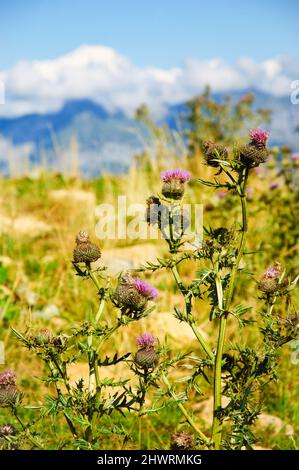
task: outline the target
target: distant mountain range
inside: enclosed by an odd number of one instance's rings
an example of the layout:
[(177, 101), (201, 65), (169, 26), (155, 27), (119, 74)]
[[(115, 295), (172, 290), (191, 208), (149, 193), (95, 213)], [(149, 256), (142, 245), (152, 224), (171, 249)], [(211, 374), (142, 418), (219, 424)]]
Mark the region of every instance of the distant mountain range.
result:
[[(78, 164), (82, 172), (88, 176), (95, 176), (103, 171), (122, 172), (128, 167), (133, 156), (144, 148), (144, 143), (146, 136), (146, 129), (139, 123), (120, 112), (109, 113), (104, 107), (90, 100), (85, 99), (66, 102), (62, 109), (56, 112), (44, 114), (32, 114), (14, 118), (0, 118), (0, 171), (8, 174), (11, 159), (15, 158), (15, 165), (20, 166), (19, 162), (26, 160), (34, 164), (42, 162), (48, 166), (61, 170), (68, 170), (73, 164)], [(289, 97), (276, 97), (270, 94), (255, 91), (255, 108), (264, 108), (272, 110), (272, 122), (270, 126), (271, 138), (271, 144), (288, 144), (298, 151), (299, 147), (299, 133), (295, 131), (299, 123), (299, 105), (292, 105)], [(169, 107), (161, 122), (167, 123), (172, 129), (176, 129), (178, 123), (179, 115), (185, 108), (184, 103)], [(244, 95), (244, 91), (230, 93), (235, 100)], [(224, 97), (219, 94), (214, 97), (220, 100)]]

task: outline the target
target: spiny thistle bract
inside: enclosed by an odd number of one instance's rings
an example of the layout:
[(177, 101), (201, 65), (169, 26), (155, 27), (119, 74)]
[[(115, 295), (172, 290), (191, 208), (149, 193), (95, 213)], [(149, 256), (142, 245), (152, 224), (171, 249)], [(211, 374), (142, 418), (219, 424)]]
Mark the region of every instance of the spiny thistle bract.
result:
[(204, 159), (207, 165), (210, 166), (214, 167), (218, 167), (220, 166), (220, 162), (216, 160), (228, 160), (228, 152), (227, 148), (221, 145), (218, 145), (213, 142), (209, 141), (207, 141), (203, 143), (203, 147)]
[(251, 168), (256, 167), (265, 162), (269, 155), (269, 151), (266, 146), (269, 135), (266, 131), (256, 128), (249, 132), (250, 141), (248, 144), (240, 148), (239, 152), (240, 160), (245, 167)]
[(8, 370), (0, 374), (0, 406), (11, 405), (15, 403), (19, 394), (19, 392), (16, 385), (16, 376), (13, 371)]
[(73, 263), (85, 263), (89, 266), (91, 262), (97, 261), (101, 256), (101, 251), (95, 244), (91, 242), (89, 236), (87, 232), (82, 230), (76, 235), (76, 245), (74, 249), (73, 256)]
[(145, 370), (152, 369), (157, 366), (159, 357), (157, 353), (154, 348), (157, 342), (157, 338), (153, 335), (149, 333), (145, 333), (135, 340), (140, 348), (135, 354), (134, 359), (134, 363), (139, 367)]
[(149, 300), (154, 300), (158, 297), (158, 292), (156, 289), (146, 282), (137, 277), (132, 277), (130, 273), (124, 273), (119, 279), (118, 284), (111, 298), (115, 305), (119, 308), (124, 312), (142, 312), (145, 308)]
[(189, 171), (178, 169), (173, 170), (168, 170), (161, 173), (161, 179), (163, 183), (161, 192), (164, 197), (168, 199), (177, 200), (183, 199), (184, 191), (184, 183), (189, 181), (191, 176)]

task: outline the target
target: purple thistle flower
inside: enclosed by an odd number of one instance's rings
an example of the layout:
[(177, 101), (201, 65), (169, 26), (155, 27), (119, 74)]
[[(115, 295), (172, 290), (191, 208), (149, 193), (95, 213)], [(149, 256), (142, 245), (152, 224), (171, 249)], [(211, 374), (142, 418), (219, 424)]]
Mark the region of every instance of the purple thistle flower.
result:
[(177, 169), (173, 170), (168, 170), (164, 172), (161, 173), (161, 180), (164, 182), (169, 182), (173, 180), (177, 180), (181, 182), (182, 183), (188, 182), (190, 180), (191, 176), (190, 172), (185, 170)]
[(8, 370), (0, 374), (0, 387), (3, 387), (11, 385), (15, 386), (16, 384), (16, 376), (13, 371)]
[(271, 184), (269, 188), (270, 190), (274, 190), (279, 188), (279, 186), (280, 186), (278, 182), (275, 182), (271, 183)]
[(299, 161), (299, 153), (294, 153), (292, 154), (292, 158), (295, 162), (298, 161)]
[(140, 336), (140, 337), (136, 339), (136, 342), (141, 349), (145, 348), (148, 349), (152, 348), (157, 342), (157, 339), (153, 334), (149, 333), (145, 333)]
[(135, 288), (142, 296), (151, 300), (155, 300), (156, 299), (158, 295), (158, 291), (152, 286), (143, 280), (137, 277), (136, 276), (133, 280), (133, 284)]
[(269, 133), (259, 128), (254, 128), (256, 129), (252, 129), (249, 134), (250, 137), (252, 142), (260, 144), (265, 144), (267, 141), (269, 137)]
[(276, 278), (280, 275), (281, 271), (278, 267), (279, 266), (275, 265), (267, 268), (263, 275), (264, 278)]

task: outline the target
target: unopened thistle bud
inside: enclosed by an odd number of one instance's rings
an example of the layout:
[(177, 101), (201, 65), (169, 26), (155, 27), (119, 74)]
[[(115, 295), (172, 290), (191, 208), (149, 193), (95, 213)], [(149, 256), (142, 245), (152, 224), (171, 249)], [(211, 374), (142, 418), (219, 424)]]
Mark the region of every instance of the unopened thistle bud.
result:
[(185, 431), (181, 431), (183, 432), (178, 432), (173, 434), (171, 437), (171, 449), (176, 450), (193, 450), (195, 447), (195, 443), (194, 438), (192, 434)]
[(89, 266), (91, 262), (97, 261), (101, 256), (101, 252), (99, 248), (94, 244), (90, 241), (88, 233), (85, 231), (81, 230), (78, 234), (76, 238), (76, 245), (73, 254), (73, 263), (85, 263)]
[(146, 305), (149, 300), (155, 300), (158, 295), (158, 291), (156, 289), (146, 282), (137, 277), (133, 278), (130, 273), (126, 273), (120, 277), (118, 284), (114, 293), (112, 296), (112, 300), (116, 306), (124, 312), (141, 312), (145, 309)]
[(249, 168), (257, 167), (258, 166), (266, 161), (269, 155), (269, 152), (266, 146), (269, 135), (266, 131), (257, 128), (252, 130), (249, 135), (251, 140), (247, 145), (241, 147), (240, 152), (240, 159), (243, 164), (244, 165)]
[(264, 273), (259, 283), (258, 287), (262, 292), (269, 293), (273, 293), (278, 290), (280, 278), (283, 272), (283, 269), (279, 262), (274, 262), (276, 263), (272, 266), (268, 267), (266, 271)]
[(184, 194), (184, 183), (190, 181), (190, 172), (185, 170), (177, 169), (175, 170), (169, 170), (161, 173), (161, 180), (163, 181), (162, 192), (163, 196), (169, 199), (176, 200), (181, 200)]
[(10, 405), (15, 403), (19, 394), (18, 390), (16, 386), (16, 378), (15, 374), (11, 371), (8, 370), (0, 374), (0, 406)]
[(153, 335), (149, 333), (145, 333), (139, 337), (136, 341), (140, 349), (136, 353), (134, 357), (134, 363), (139, 367), (145, 370), (153, 369), (157, 366), (158, 362), (158, 354), (154, 348), (157, 342), (157, 338)]
[(204, 157), (206, 164), (213, 167), (219, 167), (220, 163), (215, 160), (228, 160), (228, 152), (227, 148), (221, 145), (218, 145), (210, 141), (206, 141), (203, 145), (203, 149)]

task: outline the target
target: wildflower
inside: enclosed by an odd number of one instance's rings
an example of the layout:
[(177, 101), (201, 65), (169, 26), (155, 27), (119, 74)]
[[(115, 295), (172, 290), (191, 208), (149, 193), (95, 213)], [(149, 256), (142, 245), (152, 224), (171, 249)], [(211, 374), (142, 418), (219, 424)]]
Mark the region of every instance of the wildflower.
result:
[(118, 284), (114, 293), (112, 297), (112, 300), (116, 306), (120, 308), (124, 312), (141, 312), (145, 309), (146, 305), (149, 300), (155, 300), (158, 295), (158, 291), (146, 282), (137, 277), (133, 278), (129, 272), (120, 277)]
[(195, 446), (194, 438), (192, 434), (185, 431), (181, 431), (183, 432), (178, 432), (173, 434), (171, 437), (171, 448), (174, 450), (193, 450)]
[(145, 333), (138, 338), (137, 338), (136, 342), (140, 348), (145, 348), (149, 349), (153, 347), (157, 342), (157, 338), (153, 335), (150, 333)]
[(227, 160), (228, 158), (228, 152), (227, 148), (221, 145), (218, 145), (210, 141), (206, 141), (203, 145), (203, 149), (204, 157), (206, 164), (213, 167), (219, 167), (220, 165), (219, 161), (215, 161), (218, 160)]
[(272, 266), (268, 267), (266, 271), (264, 273), (259, 283), (258, 288), (263, 292), (268, 293), (272, 293), (276, 291), (277, 291), (279, 284), (280, 278), (283, 272), (283, 269), (279, 262), (275, 262)]
[(12, 371), (8, 370), (0, 374), (0, 406), (10, 405), (15, 403), (17, 398), (19, 394), (18, 390), (16, 386), (16, 377), (14, 373)]
[(153, 335), (149, 333), (145, 333), (138, 338), (137, 337), (136, 343), (138, 344), (139, 348), (134, 357), (134, 363), (139, 367), (145, 370), (151, 369), (155, 368), (158, 363), (158, 354), (154, 348), (157, 342), (157, 338)]
[(158, 295), (158, 291), (148, 283), (137, 277), (133, 279), (135, 289), (144, 297), (151, 300), (155, 300), (156, 299)]
[(162, 192), (163, 196), (169, 199), (178, 200), (182, 199), (184, 192), (184, 183), (189, 181), (191, 176), (189, 171), (178, 169), (173, 170), (169, 170), (161, 173), (161, 180), (163, 181)]
[(243, 146), (240, 150), (240, 160), (246, 167), (251, 168), (259, 166), (262, 163), (264, 163), (269, 155), (269, 152), (266, 146), (267, 141), (269, 137), (268, 133), (261, 129), (257, 128), (250, 131), (250, 141), (247, 145)]
[(278, 182), (274, 182), (270, 184), (269, 188), (270, 190), (274, 190), (278, 189), (280, 185), (279, 184)]
[(82, 229), (78, 234), (76, 238), (76, 245), (73, 254), (73, 262), (76, 263), (84, 262), (88, 266), (90, 266), (90, 263), (98, 260), (101, 256), (101, 252), (99, 248), (94, 244), (90, 242), (89, 236), (87, 232)]

